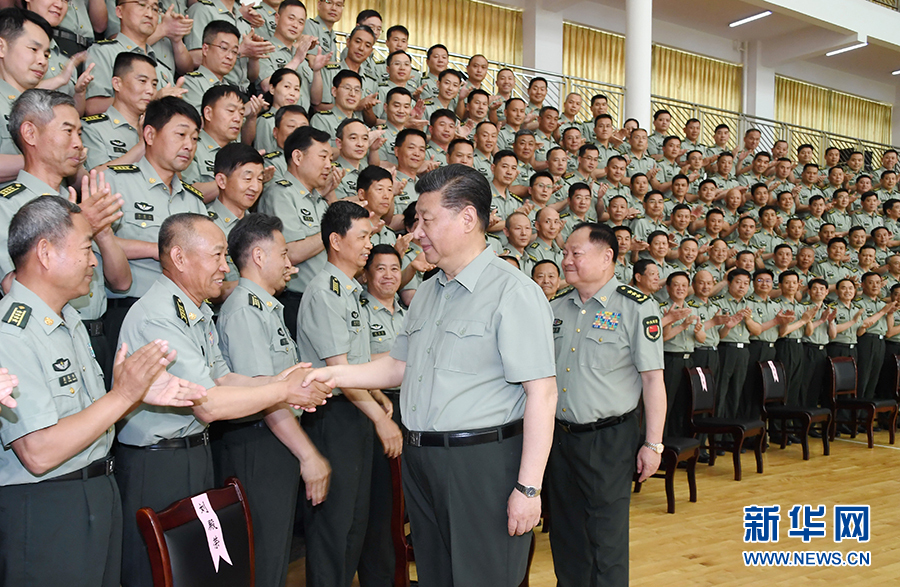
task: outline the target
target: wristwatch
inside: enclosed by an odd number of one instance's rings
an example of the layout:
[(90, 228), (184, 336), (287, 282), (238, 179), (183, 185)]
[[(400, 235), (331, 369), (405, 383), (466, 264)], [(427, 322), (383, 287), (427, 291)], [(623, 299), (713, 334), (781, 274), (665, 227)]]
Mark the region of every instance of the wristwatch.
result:
[(515, 488), (517, 490), (527, 497), (531, 498), (539, 496), (542, 489), (531, 486), (526, 486), (516, 481)]
[(643, 446), (649, 448), (658, 454), (662, 454), (664, 450), (664, 445), (661, 443), (653, 443), (644, 441)]

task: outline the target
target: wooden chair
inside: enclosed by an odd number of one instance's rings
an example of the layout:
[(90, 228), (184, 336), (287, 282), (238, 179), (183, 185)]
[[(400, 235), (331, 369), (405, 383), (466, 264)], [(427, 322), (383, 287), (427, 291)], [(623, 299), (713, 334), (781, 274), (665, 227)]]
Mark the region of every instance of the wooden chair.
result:
[[(773, 437), (773, 424), (779, 421), (781, 425), (781, 432), (776, 431), (774, 435), (780, 435), (780, 448), (785, 449), (788, 435), (792, 433), (801, 438), (803, 460), (809, 460), (809, 431), (813, 425), (820, 424), (821, 428), (824, 455), (830, 455), (829, 433), (832, 416), (830, 408), (806, 408), (786, 405), (787, 381), (782, 363), (778, 361), (761, 361), (756, 364), (760, 370), (763, 384), (762, 393), (762, 419), (767, 423), (769, 436)], [(799, 424), (788, 424), (789, 421), (799, 422)]]
[(217, 573), (211, 559), (205, 529), (197, 516), (190, 498), (181, 499), (158, 513), (149, 508), (141, 508), (136, 515), (138, 526), (146, 542), (151, 563), (154, 587), (254, 587), (255, 576), (252, 521), (244, 489), (237, 478), (232, 477), (227, 479), (223, 488), (208, 490), (206, 494), (219, 519), (225, 544), (232, 564), (220, 559)]
[[(401, 463), (402, 456), (390, 460), (393, 495), (391, 529), (395, 555), (395, 570), (394, 587), (410, 587), (411, 583), (409, 576), (410, 563), (415, 561), (415, 557), (410, 534), (406, 532), (406, 525), (409, 521), (405, 508), (405, 501), (402, 488)], [(519, 587), (528, 587), (530, 574), (535, 548), (535, 537), (533, 532), (528, 559), (526, 574)]]
[[(664, 450), (661, 456), (661, 467), (664, 471), (655, 473), (652, 477), (665, 479), (665, 484), (667, 503), (667, 513), (675, 514), (674, 476), (680, 462), (686, 462), (686, 469), (689, 488), (690, 502), (697, 502), (696, 476), (695, 471), (701, 443), (697, 438), (675, 437), (663, 437)], [(635, 472), (634, 479), (635, 484), (634, 493), (640, 493), (643, 484), (638, 480), (640, 475)]]
[(732, 436), (731, 450), (733, 455), (734, 473), (735, 480), (740, 481), (742, 477), (740, 453), (745, 438), (757, 437), (754, 448), (758, 474), (763, 473), (762, 453), (764, 449), (765, 424), (762, 420), (721, 418), (715, 417), (716, 382), (709, 368), (689, 368), (692, 401), (690, 417), (690, 426), (693, 435), (707, 434), (710, 458), (708, 466), (714, 466), (716, 458), (716, 448), (715, 434)]
[(837, 427), (839, 410), (848, 410), (850, 415), (849, 420), (841, 422), (849, 424), (851, 431), (851, 438), (855, 438), (857, 430), (857, 419), (859, 410), (865, 413), (864, 425), (866, 429), (868, 448), (874, 448), (874, 421), (878, 413), (886, 413), (890, 424), (888, 428), (890, 444), (895, 444), (895, 433), (898, 410), (898, 402), (893, 399), (865, 399), (857, 397), (856, 361), (851, 357), (829, 357), (829, 363), (831, 367), (831, 385), (830, 408), (832, 412), (832, 419), (830, 431), (830, 441), (835, 439)]

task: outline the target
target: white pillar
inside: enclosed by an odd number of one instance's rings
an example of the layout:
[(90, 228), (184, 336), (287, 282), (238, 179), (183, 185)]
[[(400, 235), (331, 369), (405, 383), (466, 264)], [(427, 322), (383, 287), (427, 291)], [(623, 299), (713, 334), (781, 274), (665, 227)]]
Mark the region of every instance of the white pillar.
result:
[[(891, 144), (896, 146), (900, 139), (900, 110), (895, 106), (892, 110), (892, 125)], [(900, 104), (900, 86), (898, 86), (895, 91), (895, 98), (894, 105)]]
[(775, 119), (775, 72), (773, 68), (766, 66), (763, 62), (763, 52), (762, 41), (752, 41), (747, 43), (744, 61), (745, 77), (745, 92), (744, 112), (751, 115), (769, 119)]
[[(535, 0), (523, 9), (523, 63), (525, 67), (553, 73), (558, 75), (546, 75), (548, 86), (548, 93), (544, 103), (548, 105), (560, 106), (565, 89), (562, 83), (561, 77), (563, 64), (563, 19), (561, 13), (547, 10), (541, 7), (539, 0)], [(521, 87), (522, 94), (526, 88)]]
[(626, 0), (625, 61), (625, 118), (636, 118), (644, 128), (649, 128), (651, 123), (651, 98), (652, 36), (652, 0)]

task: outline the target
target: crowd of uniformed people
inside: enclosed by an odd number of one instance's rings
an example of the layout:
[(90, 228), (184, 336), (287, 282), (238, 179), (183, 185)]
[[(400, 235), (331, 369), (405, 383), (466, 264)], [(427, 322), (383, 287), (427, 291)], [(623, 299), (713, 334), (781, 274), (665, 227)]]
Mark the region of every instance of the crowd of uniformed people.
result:
[(426, 72), (415, 69), (402, 23), (385, 29), (386, 59), (372, 57), (384, 24), (376, 10), (361, 11), (341, 50), (333, 27), (344, 11), (341, 0), (318, 0), (314, 19), (299, 0), (267, 0), (255, 6), (229, 0), (159, 3), (155, 0), (32, 0), (0, 12), (0, 138), (0, 272), (3, 294), (0, 308), (0, 584), (151, 585), (149, 560), (133, 516), (141, 506), (157, 510), (237, 476), (247, 488), (255, 531), (257, 586), (285, 585), (296, 508), (305, 530), (307, 585), (392, 585), (390, 460), (404, 454), (404, 478), (420, 580), (429, 585), (517, 585), (524, 574), (528, 532), (538, 522), (544, 480), (559, 585), (628, 584), (628, 491), (636, 469), (643, 480), (658, 468), (663, 436), (688, 435), (689, 393), (683, 367), (708, 366), (718, 381), (720, 416), (754, 416), (760, 409), (757, 362), (775, 359), (785, 364), (789, 404), (814, 407), (827, 401), (824, 375), (828, 356), (856, 357), (861, 397), (889, 397), (896, 391), (885, 367), (900, 350), (900, 161), (892, 149), (868, 168), (863, 153), (776, 142), (764, 147), (755, 128), (735, 138), (723, 123), (706, 146), (698, 119), (676, 129), (665, 109), (617, 128), (604, 96), (567, 95), (560, 107), (546, 102), (547, 80), (533, 76), (523, 88), (509, 69), (500, 70), (489, 88), (487, 58), (473, 55), (464, 72), (450, 68), (447, 46), (429, 47)]

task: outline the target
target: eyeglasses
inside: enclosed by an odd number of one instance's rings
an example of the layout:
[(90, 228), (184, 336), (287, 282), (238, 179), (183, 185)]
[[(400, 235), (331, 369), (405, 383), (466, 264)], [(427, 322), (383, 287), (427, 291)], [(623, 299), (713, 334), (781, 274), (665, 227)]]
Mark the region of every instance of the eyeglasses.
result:
[(233, 47), (225, 43), (217, 45), (213, 44), (209, 45), (216, 47), (225, 53), (235, 57), (239, 55), (239, 47)]
[(358, 86), (352, 86), (342, 85), (337, 88), (351, 94), (362, 94), (362, 88)]
[(343, 8), (345, 3), (341, 2), (336, 2), (333, 0), (318, 0), (322, 3), (328, 5), (332, 5), (336, 7), (337, 8)]
[(148, 8), (154, 13), (158, 14), (161, 12), (159, 4), (151, 4), (145, 0), (126, 0), (119, 3), (119, 5), (131, 4), (135, 4), (143, 10), (147, 10)]

